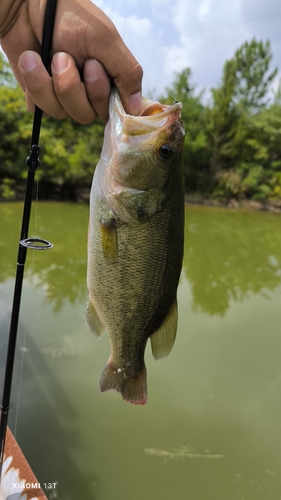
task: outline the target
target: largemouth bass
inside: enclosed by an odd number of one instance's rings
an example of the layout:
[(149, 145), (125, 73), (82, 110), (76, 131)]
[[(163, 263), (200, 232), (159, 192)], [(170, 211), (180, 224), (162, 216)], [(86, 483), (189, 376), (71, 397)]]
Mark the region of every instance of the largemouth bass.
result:
[(111, 355), (102, 373), (99, 385), (101, 392), (114, 389), (121, 393), (124, 400), (137, 404), (145, 404), (147, 396), (146, 370), (144, 360), (144, 354), (148, 338), (150, 338), (153, 356), (157, 359), (167, 356), (172, 349), (177, 331), (177, 288), (182, 265), (183, 249), (184, 201), (182, 165), (182, 154), (184, 131), (180, 116), (182, 104), (176, 101), (170, 107), (144, 98), (142, 116), (129, 116), (124, 110), (117, 90), (113, 90), (110, 98), (109, 111), (109, 120), (106, 126), (102, 153), (94, 174), (90, 198), (90, 219), (89, 226), (87, 282), (89, 293), (86, 317), (90, 329), (98, 336), (107, 331), (111, 346)]

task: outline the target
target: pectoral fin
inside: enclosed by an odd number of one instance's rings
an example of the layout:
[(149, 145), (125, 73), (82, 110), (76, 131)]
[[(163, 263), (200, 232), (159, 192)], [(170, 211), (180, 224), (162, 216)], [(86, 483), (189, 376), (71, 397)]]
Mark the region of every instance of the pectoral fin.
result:
[(105, 330), (105, 329), (99, 317), (91, 300), (89, 299), (86, 310), (86, 320), (89, 327), (92, 333), (99, 337), (102, 335)]
[(165, 319), (158, 330), (153, 333), (150, 338), (153, 357), (157, 360), (166, 357), (170, 352), (173, 346), (175, 340), (177, 329), (177, 322), (178, 318), (177, 307), (177, 300), (175, 300), (170, 309)]
[(165, 198), (165, 194), (160, 188), (152, 188), (147, 191), (128, 189), (122, 191), (114, 196), (114, 201), (116, 210), (122, 222), (133, 223), (137, 221), (141, 222), (145, 222), (162, 209)]
[(102, 247), (103, 253), (106, 260), (109, 263), (115, 262), (117, 258), (118, 253), (117, 230), (116, 225), (116, 221), (114, 218), (105, 222), (101, 221), (100, 222), (101, 237)]

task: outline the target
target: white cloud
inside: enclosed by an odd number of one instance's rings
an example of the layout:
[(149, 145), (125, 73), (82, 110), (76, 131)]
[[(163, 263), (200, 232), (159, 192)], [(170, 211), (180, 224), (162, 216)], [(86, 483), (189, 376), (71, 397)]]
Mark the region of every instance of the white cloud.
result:
[(207, 21), (209, 13), (210, 13), (210, 1), (208, 0), (204, 0), (204, 2), (200, 5), (198, 15), (199, 21), (203, 23)]
[(248, 0), (237, 0), (233, 2), (222, 0), (162, 0), (98, 0), (94, 2), (112, 19), (128, 47), (139, 61), (144, 70), (144, 78), (143, 82), (144, 94), (155, 89), (155, 95), (160, 94), (172, 81), (174, 71), (179, 72), (188, 66), (192, 69), (194, 83), (209, 88), (218, 84), (221, 77), (223, 65), (226, 60), (232, 57), (236, 49), (244, 42), (255, 37), (264, 40), (271, 38), (275, 65), (281, 66), (281, 9), (280, 0)]
[(126, 19), (126, 27), (129, 27), (136, 36), (140, 36), (143, 37), (147, 35), (150, 31), (152, 27), (151, 21), (148, 19), (139, 19), (135, 16), (132, 16)]
[(166, 52), (165, 63), (165, 70), (167, 77), (168, 78), (171, 73), (178, 72), (182, 71), (183, 68), (190, 66), (190, 60), (188, 59), (188, 55), (186, 50), (182, 47), (177, 46), (173, 46), (169, 48), (168, 48)]

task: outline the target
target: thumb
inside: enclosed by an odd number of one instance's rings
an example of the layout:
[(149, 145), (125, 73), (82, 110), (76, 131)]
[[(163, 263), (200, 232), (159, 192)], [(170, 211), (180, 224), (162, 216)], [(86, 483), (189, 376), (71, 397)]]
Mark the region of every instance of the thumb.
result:
[(120, 95), (124, 108), (127, 113), (132, 115), (137, 116), (141, 114), (142, 108), (142, 100), (141, 93), (140, 91), (133, 94), (131, 94), (128, 98), (125, 93), (125, 96), (120, 90)]

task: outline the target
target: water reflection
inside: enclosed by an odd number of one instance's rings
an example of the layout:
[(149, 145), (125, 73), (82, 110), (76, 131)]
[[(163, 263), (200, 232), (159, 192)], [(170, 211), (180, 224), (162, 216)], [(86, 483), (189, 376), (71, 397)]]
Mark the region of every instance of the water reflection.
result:
[[(60, 498), (64, 500), (74, 500), (80, 498), (82, 490), (85, 498), (96, 500), (96, 481), (95, 472), (85, 466), (82, 475), (80, 463), (76, 459), (79, 450), (83, 449), (83, 440), (79, 432), (79, 392), (75, 394), (67, 394), (61, 376), (70, 357), (73, 369), (84, 354), (84, 349), (71, 339), (71, 322), (68, 323), (69, 334), (60, 335), (60, 328), (52, 328), (52, 313), (48, 307), (42, 307), (43, 294), (39, 294), (25, 283), (18, 333), (17, 346), (14, 368), (9, 424), (37, 477), (43, 488), (44, 483), (57, 482), (56, 490), (46, 492), (48, 499)], [(4, 373), (10, 317), (8, 302), (13, 290), (13, 281), (10, 280), (0, 287), (0, 382), (4, 380)], [(71, 379), (75, 375), (68, 372), (67, 376), (75, 388), (75, 384)], [(34, 309), (31, 314), (26, 314), (31, 302)], [(75, 325), (75, 317), (72, 317), (72, 325)], [(2, 399), (2, 385), (0, 386), (0, 396)], [(49, 459), (47, 465), (45, 458)], [(62, 470), (59, 464), (63, 464)]]
[[(109, 343), (105, 335), (98, 342), (89, 332), (84, 320), (84, 312), (87, 293), (85, 281), (86, 269), (86, 241), (88, 210), (86, 206), (40, 203), (38, 207), (37, 232), (32, 221), (30, 232), (46, 238), (54, 243), (54, 249), (47, 252), (29, 252), (22, 301), (13, 386), (10, 424), (13, 431), (19, 402), (17, 438), (41, 483), (58, 481), (57, 499), (64, 500), (83, 498), (91, 500), (123, 500), (133, 496), (135, 500), (175, 499), (210, 500), (279, 500), (281, 491), (280, 424), (281, 409), (280, 332), (281, 313), (280, 304), (280, 218), (274, 215), (187, 208), (184, 268), (179, 290), (179, 329), (175, 346), (167, 359), (155, 362), (148, 347), (146, 354), (149, 392), (148, 404), (141, 408), (124, 403), (113, 390), (101, 396), (97, 387), (100, 374), (109, 353)], [(0, 334), (0, 379), (2, 379), (14, 277), (21, 209), (21, 205), (0, 205)], [(21, 385), (20, 380), (22, 352), (24, 357)]]
[[(186, 211), (185, 234), (185, 249), (183, 271), (191, 286), (193, 307), (210, 314), (223, 316), (228, 308), (231, 300), (240, 301), (251, 292), (260, 293), (275, 289), (281, 282), (281, 243), (280, 218), (274, 214), (189, 207)], [(36, 223), (36, 234), (51, 241), (55, 245), (51, 251), (37, 252), (33, 261), (33, 252), (29, 250), (26, 271), (27, 278), (33, 276), (35, 288), (44, 288), (47, 300), (51, 302), (55, 312), (59, 312), (66, 302), (73, 304), (86, 300), (86, 248), (88, 217), (88, 207), (70, 204), (50, 203), (40, 203), (31, 223), (31, 237)], [(22, 207), (22, 204), (0, 204), (1, 222), (0, 249), (0, 283), (14, 277)]]
[[(30, 226), (30, 236), (39, 236), (49, 240), (54, 244), (54, 249), (42, 252), (29, 250), (27, 259), (25, 276), (29, 278), (33, 277), (34, 285), (39, 291), (42, 287), (47, 292), (46, 297), (53, 305), (54, 312), (59, 312), (64, 304), (69, 302), (73, 305), (78, 302), (85, 301), (86, 283), (86, 252), (88, 217), (88, 208), (84, 206), (55, 203), (42, 203), (35, 207)], [(0, 204), (1, 222), (0, 249), (0, 283), (10, 278), (14, 278), (21, 219), (22, 215), (22, 204)]]
[(184, 268), (185, 275), (191, 284), (194, 307), (210, 314), (224, 315), (229, 306), (231, 299), (240, 301), (251, 292), (258, 293), (276, 288), (281, 282), (281, 242), (280, 217), (273, 214), (215, 209), (198, 208), (189, 207), (186, 212)]

